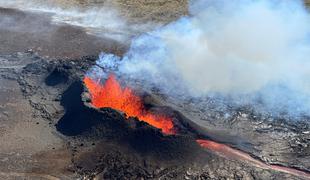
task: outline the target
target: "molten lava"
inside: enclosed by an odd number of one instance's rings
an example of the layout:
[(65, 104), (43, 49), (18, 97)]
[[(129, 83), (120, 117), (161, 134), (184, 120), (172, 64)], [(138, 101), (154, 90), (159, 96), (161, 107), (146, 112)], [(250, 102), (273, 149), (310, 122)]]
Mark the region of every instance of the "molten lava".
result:
[(161, 115), (154, 114), (146, 110), (140, 97), (134, 94), (134, 92), (128, 87), (122, 88), (120, 84), (116, 79), (115, 75), (110, 75), (105, 83), (106, 84), (101, 84), (95, 81), (89, 77), (85, 77), (84, 82), (90, 93), (91, 97), (92, 105), (98, 108), (102, 108), (107, 107), (115, 109), (124, 112), (128, 116), (133, 117), (137, 117), (139, 120), (144, 121), (157, 128), (161, 129), (163, 133), (168, 134), (175, 134), (174, 126), (171, 118)]
[(278, 165), (273, 165), (267, 164), (259, 160), (253, 158), (253, 157), (246, 153), (236, 149), (234, 149), (224, 144), (221, 144), (213, 141), (202, 139), (195, 140), (200, 146), (216, 153), (224, 157), (231, 159), (241, 160), (249, 162), (253, 165), (260, 168), (265, 169), (271, 169), (277, 171), (286, 173), (294, 175), (298, 177), (302, 177), (310, 180), (310, 174), (307, 172), (302, 171), (297, 169), (286, 167)]

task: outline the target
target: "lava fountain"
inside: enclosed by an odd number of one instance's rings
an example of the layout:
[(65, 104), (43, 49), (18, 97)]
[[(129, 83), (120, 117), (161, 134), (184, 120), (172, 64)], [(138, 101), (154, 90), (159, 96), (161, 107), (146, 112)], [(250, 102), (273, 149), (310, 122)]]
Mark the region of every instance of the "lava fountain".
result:
[(174, 124), (171, 118), (161, 115), (155, 114), (146, 110), (143, 103), (142, 99), (134, 93), (132, 89), (128, 87), (123, 88), (117, 80), (114, 74), (110, 74), (108, 78), (105, 83), (106, 84), (101, 84), (89, 77), (84, 77), (84, 82), (90, 93), (91, 97), (91, 101), (92, 105), (98, 108), (103, 108), (107, 107), (124, 112), (127, 116), (132, 117), (137, 117), (141, 121), (147, 122), (149, 124), (157, 128), (162, 130), (163, 133), (168, 134), (175, 134)]

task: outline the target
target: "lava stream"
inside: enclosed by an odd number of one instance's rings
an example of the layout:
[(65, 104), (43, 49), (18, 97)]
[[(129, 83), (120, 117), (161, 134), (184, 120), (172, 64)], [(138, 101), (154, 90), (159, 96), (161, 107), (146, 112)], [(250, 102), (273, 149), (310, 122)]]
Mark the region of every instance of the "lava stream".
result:
[(108, 78), (105, 84), (101, 84), (95, 81), (89, 77), (84, 77), (84, 82), (90, 93), (92, 105), (98, 108), (102, 108), (107, 107), (115, 109), (124, 112), (127, 116), (132, 117), (137, 117), (139, 120), (144, 121), (153, 126), (162, 130), (163, 133), (168, 134), (175, 134), (173, 122), (171, 118), (161, 115), (154, 114), (146, 110), (140, 97), (134, 94), (134, 92), (128, 87), (122, 88), (119, 82), (117, 81), (115, 76), (111, 74)]
[(259, 160), (255, 159), (248, 154), (239, 150), (235, 149), (232, 148), (226, 145), (222, 144), (212, 141), (208, 140), (198, 139), (197, 142), (199, 144), (204, 148), (209, 149), (209, 150), (227, 158), (239, 160), (244, 160), (248, 162), (249, 162), (255, 166), (264, 169), (269, 169), (290, 174), (307, 179), (310, 179), (310, 174), (296, 169), (286, 167), (277, 165), (272, 165), (266, 164)]

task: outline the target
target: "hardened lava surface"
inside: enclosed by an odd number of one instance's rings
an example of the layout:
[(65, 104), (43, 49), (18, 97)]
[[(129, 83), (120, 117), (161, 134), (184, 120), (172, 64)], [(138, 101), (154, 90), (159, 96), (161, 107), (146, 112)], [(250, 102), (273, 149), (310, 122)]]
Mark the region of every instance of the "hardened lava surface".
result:
[[(243, 115), (245, 111), (235, 112), (237, 120), (225, 121), (206, 119), (203, 129), (198, 127), (199, 122), (194, 117), (195, 110), (189, 108), (185, 110), (168, 103), (168, 99), (158, 95), (154, 92), (148, 92), (145, 100), (154, 107), (165, 109), (175, 115), (176, 123), (183, 128), (182, 133), (174, 135), (164, 135), (157, 129), (134, 118), (127, 119), (123, 113), (108, 108), (98, 109), (91, 106), (88, 93), (83, 84), (82, 80), (87, 70), (94, 64), (97, 57), (86, 57), (78, 59), (49, 61), (41, 58), (32, 53), (20, 53), (12, 55), (0, 55), (1, 66), (0, 73), (0, 81), (6, 86), (0, 86), (1, 104), (1, 142), (5, 143), (0, 149), (0, 178), (13, 179), (24, 177), (31, 179), (67, 179), (86, 178), (109, 179), (206, 179), (302, 179), (288, 174), (258, 168), (245, 161), (234, 159), (225, 158), (212, 151), (202, 149), (195, 141), (197, 133), (201, 134), (249, 153), (256, 158), (260, 158), (266, 162), (271, 162), (270, 157), (274, 157), (272, 163), (304, 170), (309, 170), (309, 157), (308, 153), (309, 128), (306, 124), (301, 127), (299, 123), (283, 121), (267, 121), (258, 117), (250, 117)], [(220, 129), (228, 129), (232, 127), (233, 136), (222, 133)], [(271, 139), (276, 139), (275, 143), (270, 143)], [(267, 156), (272, 152), (276, 156)]]

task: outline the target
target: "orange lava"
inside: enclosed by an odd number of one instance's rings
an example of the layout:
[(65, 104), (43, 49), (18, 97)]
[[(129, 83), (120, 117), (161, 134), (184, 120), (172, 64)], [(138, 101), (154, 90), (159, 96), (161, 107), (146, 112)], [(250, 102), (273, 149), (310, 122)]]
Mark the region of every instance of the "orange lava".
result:
[(269, 169), (290, 174), (310, 180), (310, 174), (307, 172), (302, 171), (292, 168), (276, 165), (272, 165), (266, 164), (263, 162), (259, 160), (255, 159), (248, 154), (239, 150), (235, 149), (232, 148), (224, 144), (221, 144), (213, 141), (207, 140), (199, 139), (195, 141), (200, 145), (200, 146), (218, 154), (224, 157), (232, 159), (243, 160), (248, 162), (257, 167), (264, 169)]
[(119, 82), (117, 81), (115, 76), (111, 74), (108, 78), (105, 84), (101, 84), (95, 81), (89, 77), (84, 77), (84, 82), (90, 93), (91, 97), (92, 105), (98, 108), (102, 108), (107, 107), (115, 109), (124, 112), (127, 116), (132, 117), (137, 117), (139, 120), (144, 121), (153, 126), (162, 130), (163, 133), (168, 134), (175, 134), (174, 126), (171, 118), (161, 115), (157, 115), (147, 111), (144, 106), (142, 101), (140, 97), (134, 94), (134, 92), (128, 87), (122, 88)]

